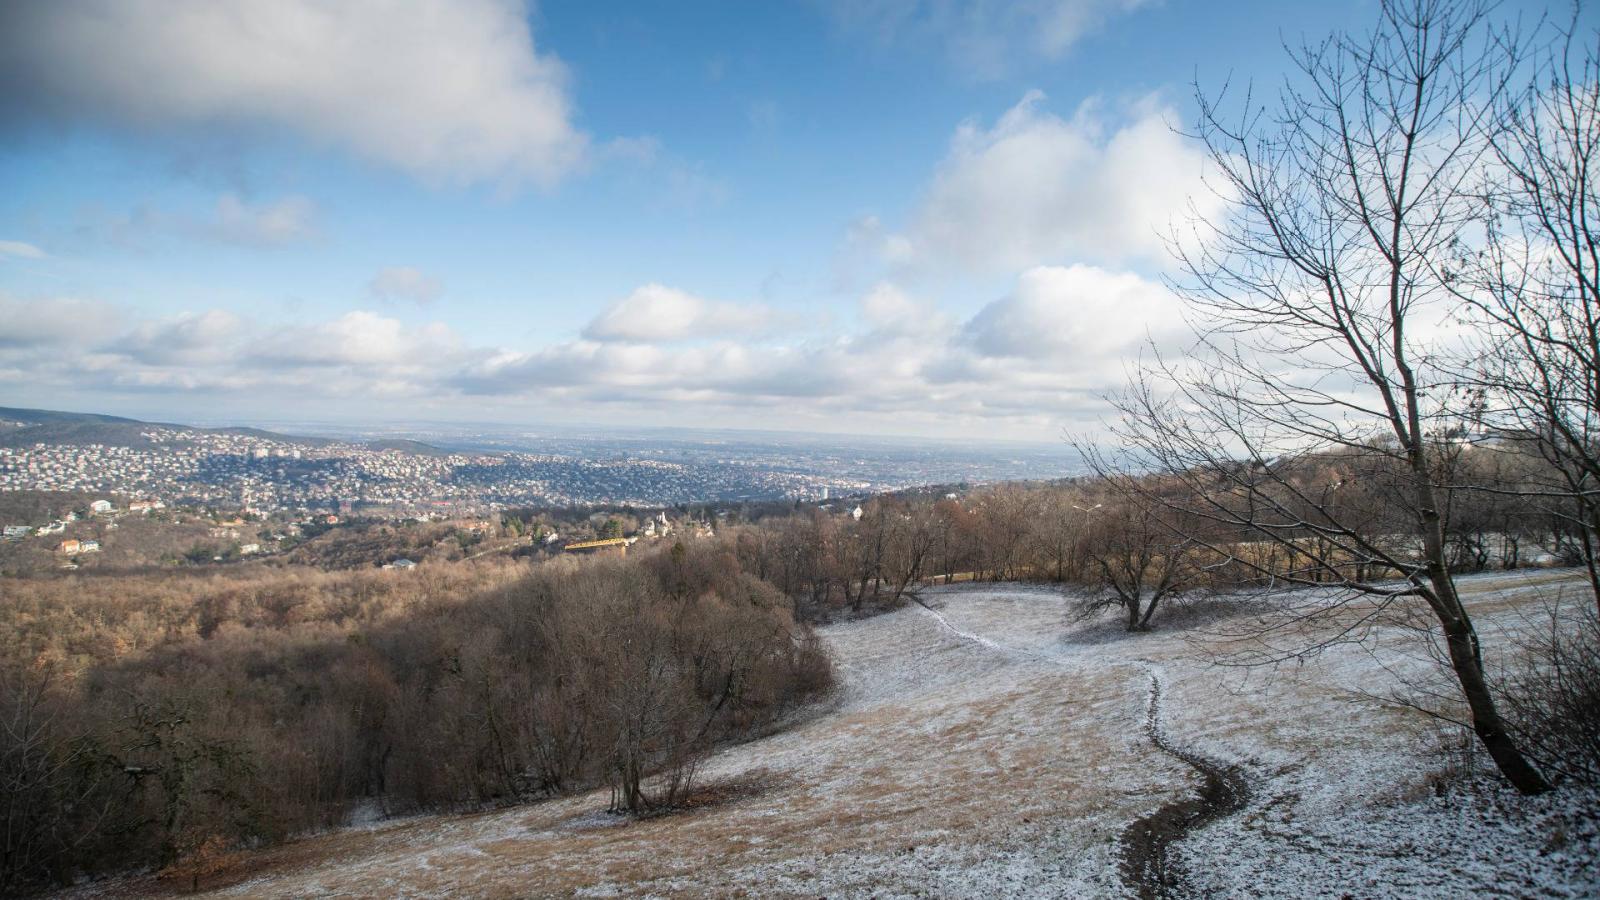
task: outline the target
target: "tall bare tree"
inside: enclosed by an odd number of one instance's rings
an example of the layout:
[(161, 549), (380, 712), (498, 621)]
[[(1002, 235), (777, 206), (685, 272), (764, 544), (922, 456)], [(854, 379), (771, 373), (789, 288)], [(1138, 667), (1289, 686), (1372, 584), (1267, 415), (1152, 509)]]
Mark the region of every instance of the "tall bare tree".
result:
[(1484, 233), (1480, 241), (1464, 241), (1447, 265), (1446, 278), (1481, 327), (1477, 355), (1464, 380), (1480, 393), (1483, 420), (1496, 434), (1536, 451), (1549, 465), (1550, 482), (1521, 488), (1522, 495), (1564, 501), (1552, 507), (1576, 524), (1596, 601), (1600, 604), (1600, 198), (1594, 182), (1600, 155), (1600, 30), (1581, 28), (1575, 19), (1534, 64), (1537, 76), (1525, 89), (1501, 94), (1485, 132), (1491, 152), (1490, 179), (1483, 192)]
[[(1123, 397), (1121, 435), (1134, 449), (1134, 464), (1168, 474), (1186, 487), (1163, 502), (1183, 508), (1178, 522), (1210, 519), (1197, 541), (1235, 555), (1233, 562), (1260, 569), (1258, 550), (1235, 552), (1243, 544), (1281, 547), (1296, 565), (1270, 575), (1287, 583), (1332, 587), (1337, 598), (1376, 598), (1378, 608), (1420, 602), (1431, 615), (1475, 733), (1508, 781), (1525, 793), (1545, 791), (1549, 784), (1511, 737), (1487, 683), (1477, 633), (1448, 567), (1437, 453), (1455, 413), (1448, 405), (1429, 336), (1446, 317), (1451, 297), (1433, 270), (1476, 212), (1472, 187), (1488, 152), (1480, 135), (1507, 76), (1505, 45), (1489, 24), (1487, 3), (1443, 0), (1384, 0), (1377, 25), (1367, 35), (1342, 34), (1292, 53), (1298, 69), (1269, 107), (1246, 97), (1236, 117), (1223, 97), (1202, 96), (1198, 135), (1207, 146), (1229, 210), (1174, 240), (1187, 274), (1177, 285), (1189, 302), (1201, 338), (1186, 362), (1160, 364)], [(1379, 534), (1340, 507), (1341, 482), (1308, 483), (1298, 460), (1341, 451), (1358, 477), (1385, 480), (1398, 509), (1399, 534)], [(1399, 582), (1371, 580), (1375, 572), (1399, 573)], [(1216, 535), (1235, 535), (1231, 548)]]

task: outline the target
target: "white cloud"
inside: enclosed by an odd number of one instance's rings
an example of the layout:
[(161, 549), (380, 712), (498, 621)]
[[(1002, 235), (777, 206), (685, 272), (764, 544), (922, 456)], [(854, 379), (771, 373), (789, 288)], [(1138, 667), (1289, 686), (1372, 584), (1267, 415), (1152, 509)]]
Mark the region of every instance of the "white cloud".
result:
[(29, 259), (40, 259), (46, 256), (43, 250), (32, 244), (20, 241), (0, 240), (0, 257), (8, 256)]
[(1013, 293), (984, 307), (963, 329), (964, 340), (980, 354), (992, 357), (1017, 357), (1072, 365), (1071, 357), (1101, 361), (1132, 353), (1148, 339), (1167, 335), (1182, 327), (1182, 303), (1168, 288), (1130, 273), (1109, 271), (1085, 265), (1065, 267), (1036, 267), (1021, 274)]
[(1013, 70), (1020, 59), (1058, 60), (1076, 43), (1111, 20), (1147, 4), (1148, 0), (1014, 0), (1002, 4), (983, 0), (834, 0), (831, 6), (835, 19), (848, 31), (868, 34), (884, 44), (931, 43), (940, 48), (966, 77), (980, 80), (997, 78)]
[(699, 414), (714, 408), (783, 412), (796, 417), (881, 414), (935, 421), (1029, 422), (1051, 434), (1066, 420), (1090, 421), (1104, 411), (1100, 397), (1125, 377), (1120, 361), (1133, 358), (1148, 337), (1170, 337), (1179, 322), (1177, 300), (1162, 286), (1129, 273), (1084, 266), (1035, 268), (1021, 275), (1014, 290), (962, 324), (893, 283), (880, 283), (860, 298), (860, 331), (837, 336), (823, 332), (785, 333), (758, 342), (708, 341), (681, 345), (682, 332), (631, 336), (628, 343), (583, 338), (530, 351), (492, 354), (456, 373), (451, 387), (488, 398), (559, 397), (565, 402), (631, 405), (653, 410), (692, 406)]
[(879, 217), (869, 214), (858, 218), (851, 223), (846, 231), (845, 248), (852, 254), (864, 251), (881, 261), (894, 265), (906, 265), (915, 261), (915, 247), (906, 235), (890, 233)]
[(223, 310), (209, 310), (199, 313), (184, 313), (171, 318), (142, 322), (116, 342), (116, 350), (144, 362), (157, 365), (171, 364), (188, 366), (227, 361), (232, 353), (231, 342), (241, 334), (245, 324), (238, 316)]
[(368, 283), (368, 292), (375, 298), (386, 301), (410, 301), (424, 306), (437, 299), (443, 292), (443, 283), (416, 268), (407, 266), (395, 266), (381, 269)]
[(713, 302), (676, 289), (653, 283), (639, 287), (596, 317), (584, 330), (584, 337), (594, 341), (617, 341), (646, 343), (667, 342), (734, 334), (754, 334), (770, 326), (774, 319), (772, 311), (763, 306)]
[(357, 309), (328, 322), (277, 329), (253, 342), (248, 354), (254, 361), (272, 366), (335, 367), (345, 366), (380, 370), (415, 370), (455, 363), (462, 348), (460, 340), (447, 325), (437, 322), (411, 327), (396, 319)]
[(536, 51), (525, 3), (514, 0), (345, 0), (335, 3), (301, 0), (258, 3), (247, 0), (87, 0), (69, 3), (10, 3), (0, 15), (0, 74), (16, 104), (30, 103), (36, 113), (159, 128), (235, 126), (290, 130), (306, 139), (437, 182), (553, 182), (582, 163), (587, 139), (572, 122), (566, 70), (556, 57)]
[(919, 301), (891, 282), (880, 282), (861, 299), (861, 315), (864, 322), (871, 327), (873, 334), (883, 337), (909, 337), (933, 335), (947, 331), (949, 320), (926, 302)]
[(143, 320), (105, 304), (71, 299), (26, 300), (0, 295), (0, 383), (28, 393), (72, 391), (204, 392), (252, 402), (266, 393), (281, 397), (338, 399), (437, 398), (446, 379), (484, 353), (467, 348), (451, 328), (439, 322), (412, 325), (367, 311), (355, 311), (331, 320), (277, 326), (216, 309)]
[(118, 314), (108, 305), (94, 301), (67, 297), (52, 297), (32, 299), (16, 297), (0, 291), (0, 348), (13, 348), (26, 352), (42, 351), (55, 352), (55, 348), (101, 337), (113, 326)]
[(1136, 260), (1165, 261), (1168, 228), (1187, 214), (1191, 200), (1202, 213), (1213, 210), (1214, 196), (1204, 182), (1205, 156), (1201, 148), (1170, 129), (1171, 110), (1148, 98), (1136, 104), (1116, 122), (1110, 122), (1098, 103), (1085, 103), (1069, 121), (1043, 110), (1044, 95), (1032, 90), (989, 129), (971, 121), (961, 126), (904, 234), (881, 237), (885, 260), (922, 266), (957, 265), (974, 269), (1013, 271), (1042, 263), (1087, 261), (1118, 264)]

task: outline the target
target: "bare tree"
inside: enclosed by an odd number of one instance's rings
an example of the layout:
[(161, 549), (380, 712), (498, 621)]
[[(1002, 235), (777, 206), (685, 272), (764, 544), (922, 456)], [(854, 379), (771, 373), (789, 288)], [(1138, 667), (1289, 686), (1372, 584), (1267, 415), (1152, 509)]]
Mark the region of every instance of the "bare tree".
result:
[(1537, 63), (1537, 77), (1526, 89), (1501, 94), (1486, 128), (1494, 176), (1482, 193), (1484, 232), (1481, 242), (1464, 240), (1450, 260), (1444, 277), (1480, 325), (1478, 353), (1463, 380), (1478, 392), (1484, 422), (1499, 436), (1530, 447), (1549, 464), (1550, 481), (1518, 489), (1525, 496), (1563, 499), (1555, 508), (1577, 524), (1596, 602), (1600, 606), (1600, 196), (1596, 192), (1593, 167), (1600, 165), (1600, 45), (1600, 31), (1581, 29), (1574, 19)]
[(1043, 490), (1039, 505), (1039, 511), (1030, 523), (1032, 543), (1039, 564), (1034, 567), (1035, 576), (1059, 583), (1078, 579), (1083, 573), (1082, 547), (1087, 513), (1093, 503), (1082, 490), (1060, 486)]
[(884, 578), (884, 565), (892, 523), (884, 508), (884, 501), (876, 499), (865, 504), (863, 515), (857, 520), (846, 523), (834, 548), (838, 579), (843, 594), (853, 612), (860, 613), (868, 599), (877, 600)]
[(980, 574), (997, 581), (1017, 578), (1035, 513), (1036, 496), (1024, 487), (1014, 484), (999, 484), (976, 496), (975, 507), (978, 529), (976, 533)]
[(910, 502), (906, 503), (884, 503), (889, 521), (889, 536), (884, 558), (884, 569), (889, 585), (889, 604), (897, 604), (910, 586), (922, 581), (939, 540), (939, 521), (932, 502)]
[[(1229, 209), (1173, 243), (1188, 274), (1178, 286), (1190, 302), (1201, 337), (1188, 363), (1160, 364), (1121, 398), (1121, 435), (1134, 449), (1131, 463), (1168, 474), (1186, 487), (1164, 502), (1211, 525), (1193, 535), (1199, 543), (1233, 555), (1234, 562), (1290, 584), (1331, 585), (1337, 598), (1376, 597), (1378, 609), (1420, 600), (1436, 625), (1473, 729), (1506, 778), (1523, 793), (1543, 792), (1549, 785), (1510, 735), (1486, 681), (1478, 636), (1449, 570), (1436, 456), (1452, 415), (1426, 334), (1447, 315), (1449, 296), (1432, 269), (1475, 213), (1470, 186), (1487, 153), (1481, 140), (1487, 106), (1503, 85), (1505, 47), (1489, 27), (1486, 3), (1442, 0), (1386, 0), (1371, 34), (1336, 36), (1293, 53), (1299, 71), (1269, 108), (1247, 98), (1237, 120), (1224, 111), (1223, 98), (1201, 97), (1199, 136), (1207, 145)], [(1340, 510), (1341, 483), (1309, 483), (1299, 462), (1335, 450), (1347, 455), (1358, 477), (1386, 480), (1403, 532), (1384, 536)], [(1260, 564), (1259, 547), (1237, 552), (1246, 543), (1282, 548), (1296, 564), (1276, 573)], [(1398, 584), (1358, 576), (1358, 572), (1399, 572)]]
[(1147, 631), (1161, 601), (1192, 587), (1191, 542), (1180, 534), (1182, 530), (1170, 521), (1171, 511), (1130, 491), (1113, 504), (1102, 504), (1089, 516), (1083, 549), (1090, 562), (1089, 581), (1103, 592), (1088, 605), (1090, 610), (1118, 607), (1125, 613), (1127, 632)]

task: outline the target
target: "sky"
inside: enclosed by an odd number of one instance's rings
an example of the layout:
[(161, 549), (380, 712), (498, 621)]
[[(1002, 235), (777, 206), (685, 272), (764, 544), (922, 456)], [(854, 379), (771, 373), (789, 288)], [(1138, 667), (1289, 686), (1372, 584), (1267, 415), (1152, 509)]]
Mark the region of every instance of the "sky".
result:
[(1035, 440), (1091, 429), (1148, 346), (1181, 338), (1183, 308), (1167, 286), (1174, 268), (1165, 237), (1190, 216), (1215, 215), (1223, 202), (1207, 183), (1205, 155), (1187, 136), (1196, 91), (1253, 83), (1275, 89), (1289, 65), (1282, 45), (1372, 24), (1377, 0), (1017, 0), (810, 0), (806, 2), (522, 3), (511, 0), (58, 0), (13, 0), (0, 6), (0, 405), (103, 412), (169, 421), (591, 423)]

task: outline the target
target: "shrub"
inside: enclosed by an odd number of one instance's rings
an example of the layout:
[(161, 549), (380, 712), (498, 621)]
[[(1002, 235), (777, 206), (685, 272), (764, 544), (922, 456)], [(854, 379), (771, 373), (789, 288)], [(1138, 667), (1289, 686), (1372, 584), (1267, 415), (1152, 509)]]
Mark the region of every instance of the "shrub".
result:
[(1581, 611), (1552, 607), (1547, 627), (1522, 640), (1522, 661), (1504, 677), (1501, 687), (1507, 717), (1519, 740), (1544, 771), (1557, 778), (1592, 785), (1600, 784), (1600, 622), (1593, 607), (1585, 605)]

